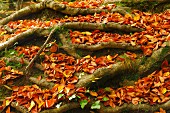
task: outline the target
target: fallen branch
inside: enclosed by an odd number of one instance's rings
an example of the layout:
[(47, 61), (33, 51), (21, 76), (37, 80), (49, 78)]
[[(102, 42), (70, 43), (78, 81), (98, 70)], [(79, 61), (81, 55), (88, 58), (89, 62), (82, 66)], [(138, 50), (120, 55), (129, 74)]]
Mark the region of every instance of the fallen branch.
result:
[(44, 43), (41, 47), (40, 49), (34, 57), (30, 62), (26, 68), (25, 71), (27, 73), (33, 64), (34, 62), (39, 56), (41, 54), (47, 43), (49, 43), (50, 39), (51, 41), (52, 36), (55, 32), (58, 27), (62, 26), (62, 24), (59, 24), (55, 26), (51, 31), (48, 37)]

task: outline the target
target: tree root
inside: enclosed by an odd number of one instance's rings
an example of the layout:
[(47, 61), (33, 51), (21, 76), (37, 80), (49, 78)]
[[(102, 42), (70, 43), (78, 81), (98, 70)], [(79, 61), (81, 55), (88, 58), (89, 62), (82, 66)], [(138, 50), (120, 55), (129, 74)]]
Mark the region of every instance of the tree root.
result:
[(50, 32), (48, 30), (41, 28), (33, 28), (35, 29), (30, 29), (20, 34), (10, 38), (8, 41), (1, 43), (0, 44), (0, 50), (2, 50), (6, 48), (8, 48), (13, 45), (18, 41), (25, 39), (25, 38), (30, 36), (34, 34), (38, 34), (36, 35), (40, 36), (44, 35), (43, 36), (48, 34)]
[(45, 8), (45, 6), (44, 2), (40, 2), (42, 3), (35, 4), (28, 7), (26, 7), (18, 11), (17, 11), (9, 16), (5, 18), (4, 17), (1, 21), (0, 19), (0, 25), (4, 25), (11, 21), (15, 20), (28, 15), (39, 11)]
[[(135, 28), (129, 25), (122, 25), (118, 23), (110, 22), (109, 22), (106, 24), (101, 23), (97, 23), (79, 22), (69, 22), (65, 23), (62, 23), (62, 25), (58, 24), (50, 28), (55, 28), (57, 26), (59, 28), (63, 27), (68, 28), (90, 30), (96, 30), (94, 29), (103, 30), (111, 30), (116, 29), (128, 32), (135, 32), (144, 30), (140, 28)], [(20, 34), (13, 37), (9, 38), (9, 40), (0, 44), (0, 50), (2, 50), (6, 48), (8, 48), (16, 43), (17, 41), (25, 39), (25, 38), (30, 36), (34, 34), (38, 36), (47, 36), (50, 32), (49, 28), (37, 28), (30, 29)], [(111, 47), (115, 46), (115, 48), (121, 48), (126, 47), (133, 50), (139, 49), (139, 47), (131, 47), (127, 44), (128, 45), (124, 44), (119, 45), (118, 43), (108, 42), (110, 43), (102, 43), (98, 45), (97, 46), (99, 47), (91, 46), (91, 51), (94, 47), (94, 50), (99, 50), (96, 48), (100, 48)], [(72, 51), (74, 51), (75, 47), (78, 48), (82, 48), (84, 46), (85, 50), (87, 47), (87, 49), (90, 47), (83, 45), (77, 46), (78, 45), (72, 46), (71, 46), (72, 48), (70, 52), (69, 48), (70, 50), (70, 44), (69, 47), (65, 46), (66, 51), (72, 55)], [(74, 56), (78, 58), (80, 56), (75, 54)], [(64, 40), (62, 40), (62, 43), (64, 43)]]
[(134, 105), (130, 103), (130, 104), (125, 103), (121, 106), (119, 106), (121, 107), (117, 106), (114, 108), (110, 107), (106, 107), (102, 105), (101, 109), (97, 111), (100, 113), (120, 113), (124, 111), (124, 110), (133, 111), (137, 111), (135, 110), (140, 111), (151, 113), (152, 113), (159, 110), (159, 108), (163, 108), (164, 110), (168, 110), (170, 105), (170, 101), (165, 102), (167, 103), (159, 104), (155, 105), (143, 104)]
[(19, 105), (15, 102), (11, 102), (11, 106), (16, 109), (16, 110), (21, 112), (22, 113), (29, 113), (27, 109), (24, 107)]
[(44, 79), (38, 80), (36, 80), (38, 79), (34, 77), (30, 77), (29, 80), (34, 83), (40, 86), (45, 87), (51, 89), (55, 84), (53, 82), (49, 82)]
[(150, 69), (154, 67), (154, 65), (158, 66), (158, 64), (162, 62), (166, 57), (170, 55), (170, 41), (169, 41), (165, 43), (166, 45), (166, 47), (158, 49), (157, 51), (153, 52), (151, 56), (148, 58), (147, 59), (142, 66), (141, 64), (138, 70), (138, 74), (140, 75), (144, 75), (153, 70)]
[(96, 9), (84, 8), (86, 9), (80, 8), (75, 8), (67, 6), (58, 2), (52, 1), (53, 0), (50, 0), (46, 1), (46, 7), (49, 8), (50, 8), (56, 11), (59, 11), (65, 14), (73, 15), (77, 15), (82, 14), (80, 15), (91, 14), (105, 12), (117, 12), (123, 15), (127, 14), (126, 10), (123, 9), (125, 8), (120, 7), (114, 8), (110, 10), (106, 9), (94, 8)]
[[(135, 2), (133, 3), (142, 2), (147, 2), (149, 0), (105, 0), (104, 2), (105, 4), (108, 3), (123, 2)], [(153, 2), (163, 2), (168, 1), (170, 0), (150, 0)]]
[[(167, 101), (166, 103), (154, 105), (150, 105), (146, 103), (135, 105), (131, 103), (129, 104), (125, 103), (121, 106), (117, 106), (114, 108), (105, 106), (102, 104), (100, 104), (101, 108), (98, 110), (96, 110), (100, 113), (120, 113), (124, 111), (124, 110), (128, 110), (135, 111), (135, 110), (140, 111), (151, 113), (152, 113), (159, 110), (159, 108), (163, 108), (164, 110), (168, 110), (170, 105), (170, 101)], [(79, 108), (80, 106), (81, 105), (77, 102), (71, 102), (63, 105), (59, 108), (57, 108), (45, 110), (39, 113), (62, 113), (75, 108)], [(13, 107), (19, 111), (23, 113), (28, 113), (27, 109), (25, 107), (17, 105), (17, 103), (16, 102), (12, 102), (11, 105)], [(92, 100), (91, 102), (88, 104), (92, 104)], [(90, 105), (87, 105), (87, 107), (90, 107)]]
[[(76, 49), (73, 45), (73, 44), (70, 43), (72, 42), (68, 42), (65, 37), (65, 34), (59, 34), (59, 37), (63, 45), (61, 48), (65, 50), (68, 54), (74, 56), (76, 58), (80, 58), (81, 56), (76, 53)], [(67, 32), (67, 34), (68, 34), (68, 33)]]
[[(143, 60), (144, 58), (142, 57), (137, 59), (133, 61), (126, 59), (126, 60), (122, 62), (118, 62), (108, 67), (103, 67), (96, 70), (92, 74), (88, 74), (83, 72), (84, 73), (75, 73), (74, 75), (78, 76), (80, 78), (78, 82), (74, 85), (77, 87), (86, 87), (90, 85), (92, 83), (99, 80), (100, 79), (102, 79), (102, 83), (105, 79), (108, 80), (112, 78), (118, 74), (116, 73), (119, 73), (123, 71), (130, 71), (137, 72), (138, 75), (143, 75), (147, 72), (149, 71), (150, 73), (150, 69), (153, 68), (153, 65), (157, 65), (161, 63), (169, 54), (170, 56), (169, 47), (168, 45), (168, 50), (164, 51), (165, 48), (161, 48), (153, 52), (153, 53), (144, 63)], [(32, 79), (32, 82), (36, 83), (36, 84), (41, 85), (45, 87), (48, 87), (48, 82), (45, 86), (42, 81), (42, 84), (33, 81)], [(45, 81), (44, 78), (43, 81)], [(154, 67), (157, 68), (159, 67)]]
[(68, 23), (64, 23), (63, 26), (64, 27), (68, 28), (69, 29), (89, 30), (95, 30), (97, 29), (102, 31), (105, 30), (103, 31), (118, 30), (128, 32), (139, 32), (144, 30), (145, 29), (133, 27), (129, 25), (122, 25), (118, 23), (111, 22), (105, 23), (97, 23), (81, 22), (66, 22)]
[(132, 46), (132, 45), (127, 43), (123, 43), (109, 42), (101, 42), (101, 43), (93, 45), (81, 44), (74, 44), (75, 48), (80, 49), (86, 49), (92, 51), (94, 51), (106, 48), (123, 49), (130, 50), (131, 51), (135, 51), (140, 50), (140, 46)]
[(2, 25), (6, 24), (10, 21), (12, 21), (28, 15), (42, 10), (46, 8), (48, 8), (52, 9), (56, 11), (62, 12), (62, 13), (71, 15), (86, 14), (91, 14), (103, 12), (117, 12), (121, 14), (126, 14), (127, 12), (123, 8), (119, 7), (115, 9), (110, 10), (104, 9), (98, 9), (100, 8), (92, 9), (88, 8), (84, 9), (80, 8), (74, 8), (67, 6), (64, 4), (62, 4), (58, 2), (56, 2), (52, 0), (46, 0), (42, 2), (37, 4), (34, 4), (30, 6), (24, 8), (20, 10), (5, 18), (4, 18), (0, 21), (0, 25)]
[(77, 102), (71, 102), (63, 105), (59, 108), (52, 109), (46, 110), (45, 110), (39, 113), (62, 113), (75, 108), (79, 108), (80, 106), (81, 105)]

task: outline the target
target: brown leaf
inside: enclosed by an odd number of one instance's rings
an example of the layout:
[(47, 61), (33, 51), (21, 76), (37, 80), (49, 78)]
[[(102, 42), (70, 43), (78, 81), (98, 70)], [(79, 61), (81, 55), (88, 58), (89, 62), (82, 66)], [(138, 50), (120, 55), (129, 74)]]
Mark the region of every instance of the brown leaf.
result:
[(50, 52), (55, 53), (53, 52), (57, 52), (58, 48), (58, 45), (55, 43), (51, 46), (50, 51)]

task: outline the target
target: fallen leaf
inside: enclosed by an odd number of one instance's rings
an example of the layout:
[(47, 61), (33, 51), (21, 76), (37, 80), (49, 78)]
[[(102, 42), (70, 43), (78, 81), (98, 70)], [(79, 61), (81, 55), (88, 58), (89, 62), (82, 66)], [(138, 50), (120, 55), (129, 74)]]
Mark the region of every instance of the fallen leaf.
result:
[(32, 111), (31, 110), (35, 105), (35, 103), (32, 99), (29, 107), (28, 110), (28, 111)]

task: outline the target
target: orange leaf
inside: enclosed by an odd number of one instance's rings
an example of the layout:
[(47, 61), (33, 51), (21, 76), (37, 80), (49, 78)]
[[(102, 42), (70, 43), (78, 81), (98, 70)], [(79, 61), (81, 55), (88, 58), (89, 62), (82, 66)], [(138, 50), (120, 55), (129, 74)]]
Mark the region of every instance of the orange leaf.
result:
[(52, 98), (52, 99), (47, 100), (45, 101), (46, 105), (46, 108), (50, 108), (51, 107), (55, 104), (57, 100)]
[(90, 95), (92, 96), (96, 96), (97, 98), (98, 94), (96, 92), (90, 91)]
[(10, 110), (10, 106), (8, 106), (6, 112), (7, 113), (11, 113)]

